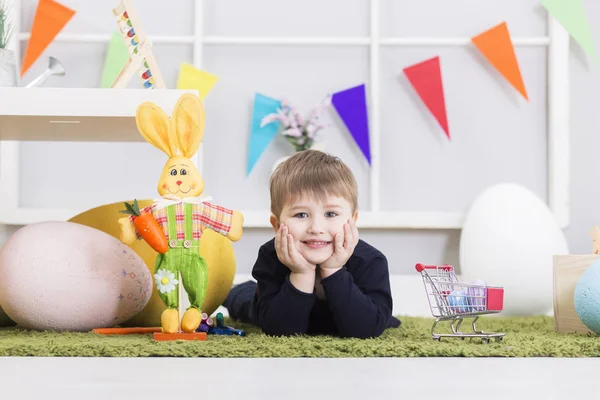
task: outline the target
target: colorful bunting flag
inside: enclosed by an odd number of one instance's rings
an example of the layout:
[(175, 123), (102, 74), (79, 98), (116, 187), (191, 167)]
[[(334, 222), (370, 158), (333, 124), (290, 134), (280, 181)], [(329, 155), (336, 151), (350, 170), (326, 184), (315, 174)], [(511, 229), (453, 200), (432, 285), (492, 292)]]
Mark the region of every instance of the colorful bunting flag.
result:
[(206, 97), (218, 80), (218, 76), (199, 69), (190, 64), (182, 63), (179, 74), (177, 84), (177, 89), (197, 89), (202, 100)]
[(106, 57), (102, 74), (101, 83), (101, 88), (110, 88), (112, 84), (119, 74), (123, 67), (128, 61), (130, 56), (127, 48), (120, 33), (118, 32), (114, 32), (109, 43)]
[(247, 168), (247, 174), (249, 174), (260, 157), (276, 135), (280, 127), (280, 122), (274, 122), (261, 127), (261, 121), (267, 114), (276, 113), (281, 106), (281, 101), (256, 93), (255, 95), (254, 106), (251, 124), (251, 133), (249, 141), (249, 150)]
[(338, 114), (353, 137), (356, 143), (369, 163), (371, 165), (371, 158), (369, 138), (369, 134), (368, 117), (365, 84), (360, 85), (332, 94), (331, 103), (335, 108)]
[(52, 0), (40, 0), (38, 4), (31, 31), (31, 35), (26, 50), (21, 70), (21, 78), (43, 52), (74, 15), (75, 11)]
[(505, 21), (488, 30), (472, 38), (473, 43), (488, 60), (511, 84), (526, 100), (529, 100), (521, 74), (519, 66), (507, 26)]
[(402, 69), (403, 71), (421, 99), (436, 119), (444, 131), (449, 140), (450, 134), (448, 124), (441, 70), (440, 65), (440, 58), (437, 56), (432, 58)]
[(595, 46), (585, 13), (582, 0), (542, 0), (541, 3), (547, 10), (569, 33), (587, 54), (597, 61), (597, 55), (595, 51)]

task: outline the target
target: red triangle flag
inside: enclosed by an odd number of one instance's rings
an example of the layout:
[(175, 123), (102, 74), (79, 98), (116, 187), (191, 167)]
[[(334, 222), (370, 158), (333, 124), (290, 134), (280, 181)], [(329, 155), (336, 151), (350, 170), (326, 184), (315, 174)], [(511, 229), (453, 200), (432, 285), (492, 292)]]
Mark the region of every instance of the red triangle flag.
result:
[(504, 22), (472, 38), (473, 43), (488, 60), (510, 83), (526, 100), (529, 100), (521, 74), (506, 22)]
[(418, 94), (445, 132), (449, 140), (450, 138), (445, 103), (445, 99), (442, 81), (439, 56), (437, 56), (403, 69), (403, 71)]
[(21, 70), (21, 78), (25, 73), (44, 51), (73, 16), (75, 11), (60, 4), (52, 0), (40, 0), (37, 8), (32, 27), (31, 34), (26, 50)]

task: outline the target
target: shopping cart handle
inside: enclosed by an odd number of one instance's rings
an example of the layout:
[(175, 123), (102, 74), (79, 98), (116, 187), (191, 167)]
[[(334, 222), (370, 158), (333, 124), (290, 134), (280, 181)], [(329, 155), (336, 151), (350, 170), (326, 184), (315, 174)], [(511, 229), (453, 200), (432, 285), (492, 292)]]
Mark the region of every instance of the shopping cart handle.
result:
[(417, 262), (416, 267), (417, 272), (421, 272), (425, 269), (435, 269), (440, 268), (446, 271), (449, 271), (453, 269), (453, 267), (451, 265), (447, 264), (445, 264), (441, 266), (429, 265), (425, 265)]

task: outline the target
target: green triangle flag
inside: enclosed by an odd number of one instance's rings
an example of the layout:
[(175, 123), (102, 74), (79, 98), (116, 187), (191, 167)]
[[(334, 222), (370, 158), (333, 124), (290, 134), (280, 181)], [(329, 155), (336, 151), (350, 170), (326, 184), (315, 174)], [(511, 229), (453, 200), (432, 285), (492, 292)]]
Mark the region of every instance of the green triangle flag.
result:
[(122, 36), (119, 32), (114, 32), (109, 43), (101, 79), (101, 88), (109, 88), (129, 59), (130, 55), (126, 45)]
[(595, 48), (590, 29), (587, 20), (582, 2), (582, 0), (541, 0), (541, 3), (548, 11), (569, 33), (585, 52), (595, 60), (597, 60), (596, 55)]

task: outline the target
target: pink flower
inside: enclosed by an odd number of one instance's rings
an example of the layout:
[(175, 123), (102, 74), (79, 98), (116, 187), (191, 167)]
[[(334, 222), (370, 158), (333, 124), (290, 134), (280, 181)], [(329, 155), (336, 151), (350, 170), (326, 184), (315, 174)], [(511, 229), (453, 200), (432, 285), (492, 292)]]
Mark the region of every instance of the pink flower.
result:
[(268, 124), (276, 121), (280, 121), (282, 125), (282, 129), (281, 134), (285, 136), (293, 144), (297, 151), (301, 150), (305, 145), (312, 142), (317, 135), (317, 133), (326, 126), (319, 121), (321, 113), (330, 105), (330, 98), (326, 98), (324, 101), (318, 104), (310, 110), (306, 118), (294, 107), (286, 100), (281, 100), (281, 107), (277, 111), (264, 117), (261, 122), (261, 127)]
[(306, 129), (307, 135), (310, 139), (312, 139), (316, 137), (318, 132), (326, 127), (326, 125), (322, 124), (312, 124), (312, 123), (307, 125)]
[(279, 120), (279, 115), (274, 113), (270, 114), (269, 114), (262, 118), (260, 126), (261, 128), (269, 124)]
[(299, 126), (297, 121), (297, 117), (295, 117), (299, 114), (297, 112), (293, 112), (288, 117), (290, 124), (291, 127), (294, 128), (298, 128)]
[(311, 110), (309, 119), (310, 118), (317, 118), (317, 120), (323, 111), (330, 106), (331, 101), (330, 97), (327, 97), (324, 101), (318, 104)]
[(285, 112), (281, 109), (278, 109), (278, 111), (279, 119), (285, 128), (289, 127), (291, 125), (288, 117)]
[(302, 133), (300, 129), (296, 128), (289, 128), (284, 131), (283, 134), (287, 136), (300, 138), (301, 136), (302, 138)]

